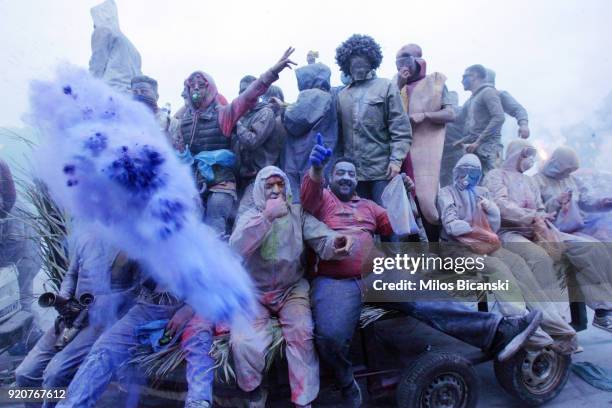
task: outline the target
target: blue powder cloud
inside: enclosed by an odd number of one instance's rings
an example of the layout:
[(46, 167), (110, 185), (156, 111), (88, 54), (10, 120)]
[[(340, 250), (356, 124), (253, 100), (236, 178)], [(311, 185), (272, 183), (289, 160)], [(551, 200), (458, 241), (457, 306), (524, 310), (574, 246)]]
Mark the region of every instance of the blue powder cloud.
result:
[(143, 105), (115, 91), (80, 68), (65, 65), (60, 67), (54, 80), (32, 82), (30, 88), (30, 110), (26, 120), (40, 131), (42, 141), (36, 155), (37, 175), (48, 184), (53, 196), (78, 222), (141, 262), (145, 270), (161, 284), (193, 306), (200, 315), (211, 320), (231, 320), (235, 313), (249, 313), (254, 302), (252, 283), (240, 260), (225, 243), (216, 238), (214, 231), (202, 223), (197, 200), (198, 195), (190, 168), (179, 162), (150, 111)]

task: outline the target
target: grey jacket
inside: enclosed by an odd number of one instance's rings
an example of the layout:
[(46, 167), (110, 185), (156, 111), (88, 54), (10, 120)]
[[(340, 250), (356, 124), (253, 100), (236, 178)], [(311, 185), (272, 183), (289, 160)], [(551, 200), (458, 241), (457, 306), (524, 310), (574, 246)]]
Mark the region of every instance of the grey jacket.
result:
[(236, 133), (239, 148), (240, 158), (240, 178), (248, 180), (253, 179), (256, 175), (258, 171), (267, 166), (279, 164), (281, 152), (284, 145), (286, 134), (283, 127), (273, 109), (262, 102), (237, 122)]
[(502, 126), (505, 120), (504, 112), (499, 93), (492, 85), (485, 84), (475, 91), (464, 105), (460, 120), (465, 118), (464, 135), (469, 137), (469, 141), (473, 142), (478, 141), (482, 143), (493, 142), (498, 142), (501, 138), (501, 132)]

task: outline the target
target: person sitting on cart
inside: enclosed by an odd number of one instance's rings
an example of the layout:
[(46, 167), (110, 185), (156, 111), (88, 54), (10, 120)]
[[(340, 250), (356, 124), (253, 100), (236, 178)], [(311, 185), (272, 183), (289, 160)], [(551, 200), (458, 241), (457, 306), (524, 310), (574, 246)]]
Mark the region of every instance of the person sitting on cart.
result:
[[(54, 302), (51, 300), (46, 306), (54, 305), (59, 314), (55, 324), (39, 340), (15, 371), (17, 387), (41, 387), (46, 389), (67, 387), (97, 339), (124, 314), (134, 302), (136, 285), (136, 269), (123, 253), (102, 241), (92, 232), (74, 228), (68, 237), (68, 251), (71, 262)], [(79, 323), (84, 305), (78, 302), (91, 294), (93, 301), (86, 309), (87, 318)], [(68, 334), (70, 330), (80, 328), (73, 337)], [(53, 402), (45, 402), (45, 407), (55, 406)], [(41, 299), (45, 296), (52, 300), (52, 294), (45, 294)]]
[(484, 269), (478, 273), (487, 277), (490, 282), (506, 281), (510, 283), (509, 290), (496, 290), (492, 291), (502, 314), (506, 315), (527, 314), (526, 305), (531, 310), (541, 310), (543, 314), (542, 327), (537, 330), (528, 342), (527, 347), (538, 350), (545, 347), (550, 346), (561, 354), (570, 354), (577, 349), (577, 332), (565, 321), (553, 302), (543, 290), (526, 262), (518, 255), (502, 247), (496, 233), (501, 224), (499, 207), (492, 201), (487, 187), (479, 186), (482, 176), (482, 168), (479, 158), (473, 154), (465, 154), (455, 166), (453, 171), (454, 183), (441, 189), (438, 194), (437, 203), (443, 229), (441, 236), (441, 250), (450, 256), (469, 257), (483, 256)]
[(309, 284), (304, 278), (304, 270), (300, 262), (306, 243), (323, 259), (341, 259), (350, 251), (351, 239), (332, 230), (309, 214), (305, 213), (298, 204), (292, 204), (290, 184), (287, 175), (276, 166), (267, 166), (258, 172), (253, 187), (253, 197), (254, 207), (246, 210), (238, 219), (229, 243), (245, 260), (246, 267), (254, 281), (259, 301), (252, 321), (235, 323), (231, 329), (231, 346), (238, 385), (242, 390), (250, 392), (251, 406), (265, 406), (265, 395), (259, 387), (263, 378), (267, 351), (272, 342), (271, 316), (277, 315), (285, 342), (292, 402), (299, 407), (309, 406), (318, 395), (319, 387), (319, 364), (313, 340), (313, 326), (309, 296)]
[(483, 183), (489, 190), (492, 198), (500, 209), (501, 219), (500, 237), (504, 246), (524, 258), (531, 267), (542, 288), (554, 294), (553, 300), (566, 299), (565, 294), (559, 292), (560, 287), (558, 269), (575, 272), (575, 279), (587, 305), (595, 311), (593, 326), (612, 333), (612, 259), (606, 246), (593, 238), (575, 233), (564, 232), (562, 227), (558, 227), (559, 217), (555, 208), (544, 204), (538, 180), (524, 174), (535, 164), (537, 152), (534, 146), (526, 140), (518, 139), (508, 144), (504, 161), (501, 167), (493, 170), (485, 176)]
[[(393, 232), (386, 210), (371, 200), (360, 198), (356, 193), (357, 181), (355, 165), (351, 159), (341, 157), (335, 160), (331, 175), (330, 188), (324, 188), (323, 168), (330, 156), (329, 149), (318, 143), (311, 151), (311, 167), (301, 186), (301, 200), (303, 208), (334, 230), (349, 234), (355, 242), (351, 256), (339, 261), (321, 260), (318, 265), (317, 275), (312, 283), (311, 298), (315, 328), (315, 341), (320, 358), (334, 370), (337, 385), (342, 389), (343, 407), (359, 407), (362, 401), (360, 389), (355, 380), (349, 354), (350, 344), (361, 313), (362, 303), (361, 275), (363, 264), (373, 243), (375, 233), (389, 237)], [(406, 313), (454, 337), (497, 356), (500, 361), (505, 361), (519, 351), (529, 337), (537, 328), (541, 320), (541, 312), (535, 311), (523, 316), (503, 317), (498, 314), (474, 311), (465, 304), (454, 302), (411, 301), (382, 305)], [(405, 177), (405, 182), (411, 187), (412, 181)]]

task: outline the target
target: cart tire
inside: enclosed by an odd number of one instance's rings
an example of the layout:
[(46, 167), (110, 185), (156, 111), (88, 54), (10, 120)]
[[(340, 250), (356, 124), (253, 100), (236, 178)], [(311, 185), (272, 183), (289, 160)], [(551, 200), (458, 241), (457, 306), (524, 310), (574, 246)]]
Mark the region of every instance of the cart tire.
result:
[(479, 386), (477, 376), (469, 361), (457, 354), (447, 353), (428, 352), (418, 357), (410, 366), (405, 369), (396, 392), (397, 403), (399, 408), (475, 408), (478, 400)]
[(555, 398), (562, 390), (567, 382), (570, 372), (571, 356), (558, 354), (548, 347), (535, 352), (529, 352), (522, 350), (515, 356), (504, 363), (495, 361), (494, 366), (495, 374), (501, 386), (510, 394), (530, 406), (538, 406)]

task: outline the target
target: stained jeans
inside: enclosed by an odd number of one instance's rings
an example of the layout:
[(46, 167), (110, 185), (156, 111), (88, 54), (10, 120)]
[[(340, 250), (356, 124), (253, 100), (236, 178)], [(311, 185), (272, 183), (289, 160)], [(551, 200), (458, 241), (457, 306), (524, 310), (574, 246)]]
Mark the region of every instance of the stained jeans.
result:
[(205, 223), (214, 229), (218, 233), (224, 235), (229, 233), (228, 228), (229, 220), (233, 210), (234, 202), (234, 198), (230, 193), (216, 192), (208, 192), (205, 197), (205, 215), (204, 219)]
[[(350, 345), (361, 314), (362, 296), (359, 279), (336, 279), (322, 276), (315, 278), (312, 284), (311, 297), (315, 327), (315, 341), (320, 358), (334, 370), (337, 384), (343, 388), (353, 382), (353, 370), (349, 355)], [(472, 311), (467, 305), (457, 302), (416, 301), (418, 302), (385, 303), (380, 306), (400, 311), (418, 319), (434, 328), (476, 347), (486, 350), (490, 348), (498, 325), (502, 317), (498, 314)]]
[[(128, 311), (126, 315), (109, 330), (97, 340), (88, 356), (82, 364), (67, 391), (68, 398), (57, 404), (57, 408), (92, 408), (103, 393), (113, 377), (125, 363), (133, 357), (132, 352), (133, 348), (139, 345), (134, 332), (135, 327), (152, 321), (170, 319), (181, 305), (158, 305), (139, 299), (138, 303)], [(215, 364), (209, 354), (212, 341), (212, 328), (198, 321), (198, 330), (194, 330), (188, 326), (185, 330), (194, 332), (181, 346), (186, 350), (187, 368), (187, 377), (189, 388), (186, 401), (186, 407), (193, 401), (207, 401), (212, 402), (212, 391), (213, 371), (208, 369)]]
[[(76, 337), (64, 347), (61, 351), (57, 351), (54, 347), (59, 337), (55, 332), (55, 328), (51, 327), (38, 341), (34, 347), (18, 367), (15, 372), (17, 387), (63, 388), (68, 386), (81, 364), (85, 359), (96, 341), (113, 322), (109, 316), (116, 316), (115, 321), (127, 311), (134, 302), (134, 295), (128, 294), (115, 294), (109, 303), (116, 307), (116, 315), (112, 314), (110, 307), (102, 309), (109, 315), (104, 317), (104, 321), (90, 318), (90, 324), (80, 330)], [(54, 407), (57, 403), (47, 401), (42, 406), (48, 408)], [(39, 403), (29, 403), (26, 407), (36, 407), (41, 406)], [(95, 301), (100, 303), (100, 297)]]
[[(68, 386), (80, 365), (88, 354), (96, 340), (102, 333), (102, 328), (87, 326), (81, 330), (77, 336), (60, 352), (56, 351), (54, 347), (58, 337), (53, 326), (44, 334), (15, 371), (17, 387), (63, 388)], [(44, 407), (53, 407), (56, 403), (50, 402), (45, 402)], [(25, 405), (31, 407), (42, 406), (38, 402)]]

